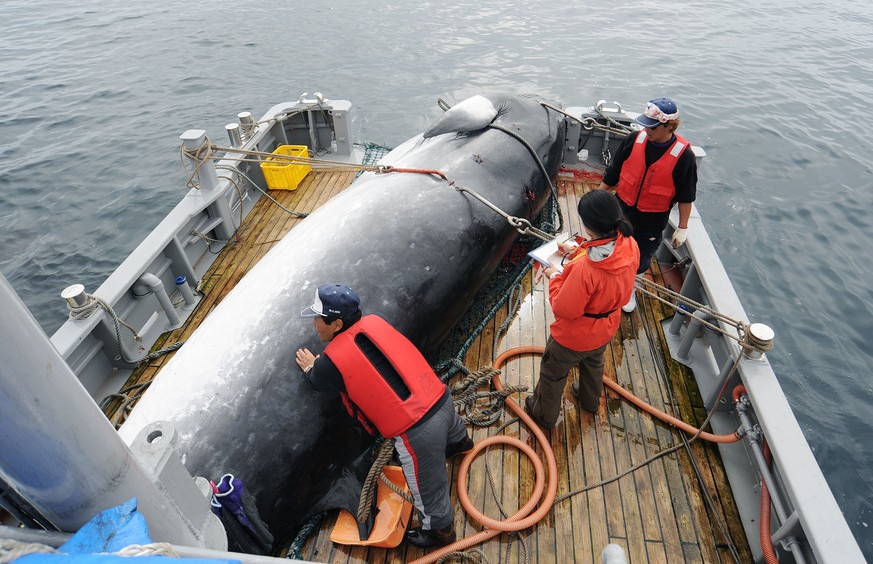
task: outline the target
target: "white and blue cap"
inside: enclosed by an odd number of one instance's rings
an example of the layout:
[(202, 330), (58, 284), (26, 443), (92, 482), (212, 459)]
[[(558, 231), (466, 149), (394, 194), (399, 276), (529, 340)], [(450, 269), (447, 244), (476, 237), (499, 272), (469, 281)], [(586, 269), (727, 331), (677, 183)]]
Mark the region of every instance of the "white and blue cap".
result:
[(333, 283), (320, 286), (316, 291), (315, 300), (311, 306), (301, 311), (301, 317), (329, 317), (344, 318), (359, 312), (360, 298), (350, 287), (342, 284)]
[(679, 118), (679, 111), (674, 101), (668, 98), (658, 98), (648, 101), (644, 112), (635, 118), (636, 123), (644, 127), (653, 128), (661, 124), (665, 124)]

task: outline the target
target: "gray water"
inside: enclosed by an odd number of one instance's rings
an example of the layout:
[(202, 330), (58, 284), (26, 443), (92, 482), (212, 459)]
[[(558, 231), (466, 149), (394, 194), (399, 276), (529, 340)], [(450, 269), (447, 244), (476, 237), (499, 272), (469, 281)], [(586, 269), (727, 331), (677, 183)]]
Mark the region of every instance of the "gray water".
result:
[(648, 98), (667, 95), (677, 101), (683, 116), (682, 133), (709, 153), (700, 174), (698, 207), (751, 319), (769, 324), (777, 333), (777, 348), (768, 355), (830, 485), (867, 558), (873, 561), (873, 423), (873, 345), (872, 250), (873, 182), (870, 133), (873, 86), (873, 5), (867, 0), (775, 0), (771, 2), (660, 1), (524, 2), (394, 2), (381, 7), (353, 0), (313, 3), (275, 2), (269, 7), (217, 0), (210, 2), (32, 1), (4, 0), (0, 5), (0, 268), (50, 335), (62, 324), (66, 313), (58, 291), (76, 281), (92, 292), (184, 194), (184, 177), (179, 160), (177, 135), (189, 128), (205, 128), (214, 140), (225, 140), (223, 126), (244, 110), (259, 116), (273, 104), (316, 91), (355, 103), (357, 138), (393, 146), (421, 130), (441, 113), (435, 102), (442, 95), (453, 102), (487, 89), (541, 93), (568, 105), (589, 105), (602, 98), (639, 112)]

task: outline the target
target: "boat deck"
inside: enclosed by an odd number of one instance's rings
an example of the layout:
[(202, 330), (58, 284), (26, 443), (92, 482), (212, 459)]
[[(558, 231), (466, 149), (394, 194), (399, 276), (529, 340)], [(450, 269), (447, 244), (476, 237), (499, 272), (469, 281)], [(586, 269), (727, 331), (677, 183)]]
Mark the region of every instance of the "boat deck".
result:
[[(596, 562), (607, 543), (622, 545), (630, 562), (750, 562), (752, 558), (718, 452), (713, 445), (700, 441), (662, 457), (621, 478), (561, 500), (563, 496), (624, 473), (631, 467), (682, 441), (677, 432), (607, 392), (596, 415), (581, 411), (568, 388), (557, 428), (548, 432), (558, 465), (558, 502), (540, 523), (516, 535), (502, 534), (479, 546), (488, 562)], [(665, 356), (660, 321), (673, 313), (658, 302), (646, 298), (633, 314), (623, 314), (621, 326), (607, 352), (606, 375), (653, 405), (694, 425), (706, 417), (699, 394), (688, 370)], [(154, 348), (185, 339), (268, 249), (299, 221), (263, 197), (240, 229), (240, 240), (226, 247), (201, 284), (205, 296), (183, 327), (162, 337)], [(495, 447), (475, 461), (469, 475), (470, 499), (493, 518), (514, 513), (530, 496), (534, 481), (533, 465), (515, 449)], [(524, 301), (494, 352), (493, 334), (506, 319), (508, 308), (503, 308), (470, 348), (463, 362), (472, 371), (491, 364), (495, 354), (516, 346), (544, 346), (552, 316), (542, 278), (532, 272), (523, 277)], [(425, 551), (402, 544), (394, 549), (338, 546), (328, 539), (337, 515), (332, 512), (302, 548), (302, 559), (320, 562), (407, 562), (423, 556)], [(296, 191), (270, 191), (284, 207), (300, 212), (310, 212), (351, 183), (356, 173), (312, 171)], [(561, 208), (570, 231), (580, 231), (576, 201), (596, 180), (561, 174), (558, 184)], [(525, 354), (505, 363), (501, 377), (504, 384), (532, 386), (537, 377), (539, 357)], [(478, 532), (483, 528), (465, 515), (454, 487), (461, 456), (450, 462), (458, 538)], [(139, 395), (172, 353), (141, 367), (125, 385), (131, 396)], [(537, 441), (524, 425), (516, 421), (502, 431), (532, 445)], [(512, 416), (508, 412), (494, 427), (471, 429), (473, 439), (479, 442)], [(117, 423), (126, 409), (117, 401), (106, 408), (108, 418)], [(659, 265), (654, 265), (655, 276), (662, 281)]]

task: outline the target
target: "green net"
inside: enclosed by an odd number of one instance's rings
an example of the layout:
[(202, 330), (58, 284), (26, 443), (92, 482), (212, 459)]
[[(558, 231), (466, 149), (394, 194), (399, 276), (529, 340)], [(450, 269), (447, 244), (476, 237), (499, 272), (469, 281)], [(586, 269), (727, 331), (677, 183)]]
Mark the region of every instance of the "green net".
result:
[(375, 165), (379, 160), (390, 152), (391, 148), (378, 144), (370, 142), (363, 143), (365, 153), (362, 162), (363, 165)]

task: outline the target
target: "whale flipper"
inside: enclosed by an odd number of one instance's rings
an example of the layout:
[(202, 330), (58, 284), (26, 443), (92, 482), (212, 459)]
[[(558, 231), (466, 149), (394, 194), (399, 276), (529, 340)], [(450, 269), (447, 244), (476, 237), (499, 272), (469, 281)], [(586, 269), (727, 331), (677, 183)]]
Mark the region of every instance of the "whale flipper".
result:
[(440, 119), (424, 132), (423, 137), (429, 138), (446, 133), (456, 133), (478, 131), (483, 129), (492, 123), (498, 112), (491, 100), (481, 95), (475, 95), (460, 102), (448, 110)]

